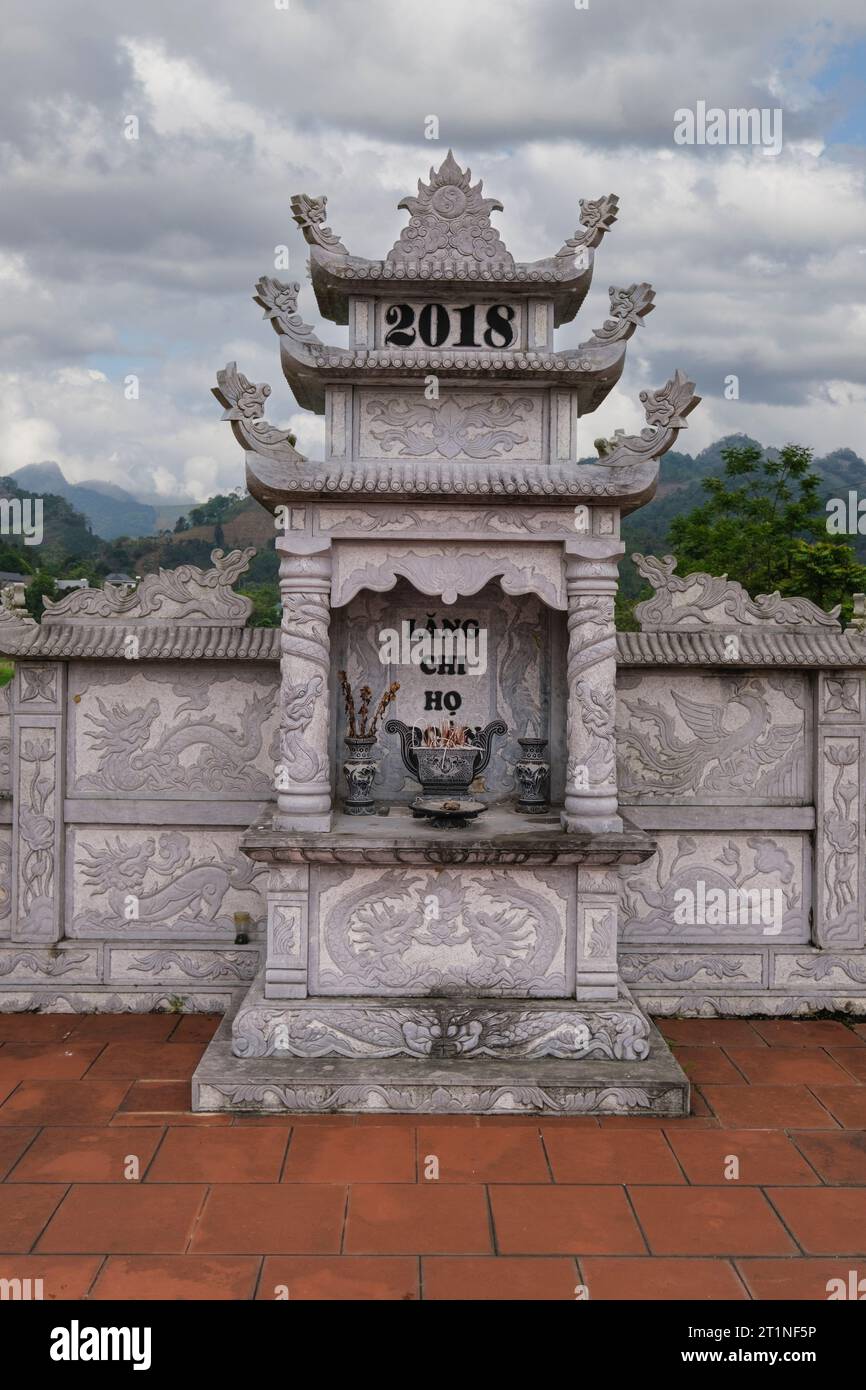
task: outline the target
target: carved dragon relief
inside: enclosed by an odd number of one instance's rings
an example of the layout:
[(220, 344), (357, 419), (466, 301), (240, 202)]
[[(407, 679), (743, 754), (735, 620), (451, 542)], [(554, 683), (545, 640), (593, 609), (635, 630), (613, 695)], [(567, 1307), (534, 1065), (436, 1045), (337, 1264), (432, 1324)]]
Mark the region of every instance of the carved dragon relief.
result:
[(644, 390), (640, 392), (640, 399), (644, 407), (647, 425), (637, 436), (625, 436), (624, 431), (618, 430), (611, 440), (597, 439), (595, 445), (600, 458), (608, 466), (620, 467), (646, 459), (658, 459), (671, 448), (681, 430), (687, 427), (686, 418), (700, 403), (701, 397), (695, 394), (693, 382), (688, 381), (678, 368), (673, 377), (658, 391)]
[(323, 993), (434, 993), (458, 988), (484, 993), (560, 996), (567, 992), (563, 968), (565, 905), (558, 897), (555, 902), (523, 879), (494, 870), (460, 877), (448, 872), (407, 875), (404, 870), (386, 870), (371, 881), (342, 893), (328, 892), (320, 929), (324, 958), (319, 971), (318, 990)]
[(77, 874), (76, 899), (86, 903), (74, 915), (68, 934), (77, 937), (97, 937), (153, 935), (168, 931), (181, 935), (235, 935), (235, 924), (225, 904), (229, 893), (252, 896), (261, 914), (260, 878), (268, 872), (238, 851), (228, 855), (212, 843), (202, 854), (194, 851), (189, 834), (169, 830), (156, 836), (140, 835), (134, 840), (103, 832), (100, 841), (86, 839), (87, 831), (73, 850)]
[(244, 626), (252, 610), (252, 600), (233, 592), (232, 586), (240, 575), (247, 570), (256, 550), (252, 547), (227, 553), (218, 548), (211, 552), (214, 569), (205, 571), (195, 565), (182, 565), (172, 570), (160, 569), (158, 574), (146, 574), (135, 590), (128, 592), (126, 587), (106, 583), (102, 589), (75, 590), (56, 602), (45, 598), (44, 624), (83, 622), (90, 624), (145, 621), (158, 622), (189, 622), (199, 625)]
[(234, 436), (245, 450), (251, 450), (267, 458), (294, 463), (306, 462), (305, 457), (295, 449), (291, 432), (287, 430), (279, 430), (264, 419), (264, 402), (271, 393), (271, 387), (264, 383), (255, 385), (238, 370), (236, 362), (231, 362), (217, 374), (217, 385), (211, 392), (224, 408), (222, 419), (230, 421)]
[(767, 624), (777, 628), (820, 627), (840, 631), (838, 606), (828, 613), (805, 598), (783, 598), (778, 591), (770, 595), (759, 595), (753, 599), (739, 583), (728, 580), (727, 575), (716, 577), (698, 571), (683, 577), (675, 575), (677, 560), (671, 555), (662, 559), (633, 553), (632, 558), (640, 575), (650, 583), (655, 591), (652, 598), (636, 605), (635, 613), (642, 631), (698, 630), (714, 627), (749, 626)]
[[(155, 670), (148, 673), (147, 685), (167, 685), (179, 702), (167, 718), (164, 700), (156, 693), (143, 704), (131, 704), (120, 698), (104, 700), (96, 693), (79, 712), (81, 736), (98, 759), (96, 768), (75, 778), (74, 792), (164, 793), (173, 790), (270, 796), (272, 776), (254, 765), (262, 753), (266, 725), (273, 717), (276, 700), (273, 688), (247, 691), (248, 679), (241, 680), (243, 701), (232, 724), (207, 711), (211, 704), (225, 705), (228, 688), (239, 679), (203, 674), (198, 678)], [(278, 758), (278, 733), (275, 729), (266, 752), (269, 768)], [(76, 694), (78, 707), (91, 690), (84, 684)], [(133, 678), (126, 672), (113, 683)], [(191, 761), (184, 756), (192, 750), (198, 750)]]

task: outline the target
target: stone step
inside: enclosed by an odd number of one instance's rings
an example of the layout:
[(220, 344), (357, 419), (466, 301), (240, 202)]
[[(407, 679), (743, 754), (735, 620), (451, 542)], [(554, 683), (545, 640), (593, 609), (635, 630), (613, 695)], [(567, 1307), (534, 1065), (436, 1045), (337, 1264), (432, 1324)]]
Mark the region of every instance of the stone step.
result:
[(679, 1116), (689, 1113), (689, 1082), (661, 1035), (649, 1024), (649, 1056), (639, 1061), (538, 1059), (534, 1060), (446, 1059), (434, 1060), (399, 1056), (386, 1059), (300, 1058), (281, 1056), (238, 1058), (231, 1049), (231, 1017), (225, 1017), (192, 1078), (192, 1107), (195, 1112), (321, 1113), (516, 1114), (584, 1115), (607, 1114)]

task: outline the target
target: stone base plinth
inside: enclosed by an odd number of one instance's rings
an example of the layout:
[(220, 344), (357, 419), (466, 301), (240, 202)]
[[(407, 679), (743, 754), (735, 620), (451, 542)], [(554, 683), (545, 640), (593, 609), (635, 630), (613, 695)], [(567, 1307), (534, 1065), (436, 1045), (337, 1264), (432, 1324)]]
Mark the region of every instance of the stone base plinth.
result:
[(232, 1024), (232, 1053), (239, 1058), (344, 1058), (357, 1061), (407, 1057), (442, 1061), (460, 1058), (547, 1058), (640, 1061), (649, 1054), (650, 1023), (623, 986), (614, 1001), (594, 1004), (568, 999), (510, 999), (466, 996), (409, 998), (379, 997), (322, 997), (277, 1001), (266, 997), (262, 971), (238, 1009)]
[(689, 1113), (689, 1082), (657, 1030), (649, 1024), (649, 1055), (641, 1061), (470, 1058), (426, 1059), (406, 1056), (365, 1060), (336, 1057), (302, 1058), (275, 1056), (240, 1058), (232, 1053), (232, 1020), (227, 1016), (203, 1057), (192, 1079), (192, 1107), (195, 1112), (317, 1113), (518, 1114), (586, 1115), (603, 1114), (679, 1116)]

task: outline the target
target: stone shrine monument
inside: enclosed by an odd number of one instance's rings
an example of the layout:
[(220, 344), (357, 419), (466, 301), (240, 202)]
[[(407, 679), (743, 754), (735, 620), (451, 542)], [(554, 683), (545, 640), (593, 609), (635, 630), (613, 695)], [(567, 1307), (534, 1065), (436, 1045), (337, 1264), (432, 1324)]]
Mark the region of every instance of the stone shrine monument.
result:
[[(574, 319), (591, 284), (596, 250), (618, 215), (615, 196), (581, 202), (580, 226), (552, 257), (517, 263), (490, 220), (501, 209), (450, 154), (402, 204), (410, 220), (381, 262), (353, 256), (326, 223), (326, 198), (294, 197), (291, 209), (309, 245), (312, 285), (323, 317), (348, 326), (348, 348), (322, 344), (298, 312), (299, 285), (263, 276), (254, 296), (278, 335), (283, 372), (299, 404), (325, 417), (325, 458), (310, 462), (263, 416), (269, 386), (252, 384), (233, 363), (218, 375), (217, 396), (245, 453), (249, 491), (278, 518), (282, 615), (277, 801), (241, 839), (243, 852), (267, 868), (267, 958), (248, 994), (212, 1045), (196, 1075), (196, 1106), (340, 1109), (683, 1112), (689, 1096), (685, 1077), (623, 982), (617, 955), (622, 875), (653, 855), (654, 841), (620, 811), (616, 772), (614, 607), (622, 516), (653, 497), (659, 462), (699, 400), (682, 372), (642, 398), (647, 424), (640, 434), (599, 441), (597, 464), (578, 463), (589, 442), (581, 420), (596, 409), (622, 374), (628, 341), (654, 305), (649, 284), (610, 289), (610, 317), (576, 348), (556, 350), (555, 330)], [(338, 672), (357, 690), (400, 689), (364, 753), (363, 795), (345, 800), (346, 724)]]
[(298, 314), (298, 285), (263, 277), (254, 296), (278, 335), (284, 373), (300, 406), (325, 416), (325, 458), (311, 462), (264, 416), (269, 390), (229, 364), (215, 391), (245, 456), (249, 490), (274, 517), (283, 607), (282, 630), (247, 627), (253, 602), (236, 591), (253, 552), (214, 550), (208, 570), (186, 563), (126, 585), (70, 592), (31, 620), (19, 585), (0, 590), (0, 654), (14, 662), (14, 682), (0, 690), (0, 1011), (218, 1011), (225, 1016), (192, 1081), (198, 1110), (624, 1113), (684, 1114), (689, 1084), (648, 1016), (791, 1015), (830, 1011), (866, 1016), (866, 601), (848, 625), (802, 598), (749, 594), (724, 576), (678, 573), (674, 557), (631, 556), (653, 593), (635, 608), (640, 632), (614, 631), (621, 517), (653, 498), (659, 464), (698, 401), (683, 373), (640, 393), (647, 424), (636, 434), (596, 440), (585, 422), (621, 375), (627, 343), (653, 306), (647, 283), (610, 290), (610, 315), (574, 349), (555, 348), (555, 331), (575, 318), (591, 282), (595, 253), (617, 217), (616, 197), (582, 202), (579, 229), (547, 260), (517, 263), (490, 219), (500, 206), (450, 156), (402, 205), (409, 219), (383, 261), (353, 257), (326, 223), (325, 199), (293, 198), (322, 316), (348, 328), (348, 347), (325, 346)]

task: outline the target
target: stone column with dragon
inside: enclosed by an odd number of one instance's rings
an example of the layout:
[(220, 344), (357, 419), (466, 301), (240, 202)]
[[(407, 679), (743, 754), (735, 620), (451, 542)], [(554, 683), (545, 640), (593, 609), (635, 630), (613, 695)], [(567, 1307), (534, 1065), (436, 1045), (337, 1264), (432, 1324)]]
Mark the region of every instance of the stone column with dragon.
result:
[(276, 770), (277, 812), (275, 827), (290, 831), (328, 831), (331, 827), (331, 779), (329, 754), (330, 598), (332, 561), (330, 543), (284, 535), (275, 542), (280, 555), (280, 585), (283, 608), (281, 646), (280, 727), (280, 761)]
[(561, 820), (565, 831), (584, 833), (621, 832), (622, 822), (618, 812), (615, 745), (616, 636), (614, 618), (614, 603), (618, 580), (617, 562), (625, 550), (622, 540), (589, 536), (565, 542), (566, 585), (568, 600), (567, 717), (567, 764), (565, 801)]

